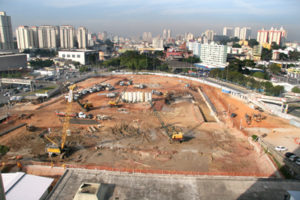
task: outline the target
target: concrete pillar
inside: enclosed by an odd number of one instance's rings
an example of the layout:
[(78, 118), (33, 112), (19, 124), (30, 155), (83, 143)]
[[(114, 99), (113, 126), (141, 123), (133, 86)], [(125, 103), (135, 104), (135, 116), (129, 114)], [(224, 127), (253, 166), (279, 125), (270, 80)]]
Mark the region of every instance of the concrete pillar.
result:
[(286, 103), (285, 112), (283, 113), (287, 114), (289, 105), (287, 104)]

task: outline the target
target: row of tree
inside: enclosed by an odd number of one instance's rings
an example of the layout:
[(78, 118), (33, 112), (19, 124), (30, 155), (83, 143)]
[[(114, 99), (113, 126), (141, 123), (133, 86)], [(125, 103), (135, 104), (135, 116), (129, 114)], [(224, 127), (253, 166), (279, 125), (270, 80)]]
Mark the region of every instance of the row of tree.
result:
[(126, 52), (120, 55), (119, 57), (110, 59), (111, 60), (104, 61), (103, 64), (106, 68), (112, 66), (117, 67), (122, 66), (120, 67), (125, 67), (131, 70), (153, 70), (168, 71), (169, 69), (168, 65), (167, 64), (162, 62), (159, 58), (161, 55), (160, 53), (156, 53), (152, 54), (146, 53), (141, 54), (137, 51), (126, 51)]
[(49, 59), (45, 60), (37, 59), (36, 60), (32, 60), (29, 62), (31, 67), (34, 69), (39, 69), (45, 67), (49, 67), (53, 65), (55, 63), (51, 60)]
[(263, 92), (267, 95), (276, 96), (281, 96), (281, 95), (284, 91), (284, 87), (282, 86), (273, 86), (272, 82), (266, 81), (260, 81), (248, 76), (246, 76), (240, 72), (236, 71), (229, 71), (226, 67), (225, 70), (215, 69), (211, 70), (209, 76), (215, 78), (224, 80), (235, 83), (242, 86), (261, 92)]

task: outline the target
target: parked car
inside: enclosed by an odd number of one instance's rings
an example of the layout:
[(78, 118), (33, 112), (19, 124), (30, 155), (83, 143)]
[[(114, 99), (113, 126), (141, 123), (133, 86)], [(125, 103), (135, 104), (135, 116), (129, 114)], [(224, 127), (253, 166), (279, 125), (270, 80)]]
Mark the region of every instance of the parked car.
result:
[(277, 151), (287, 151), (288, 149), (286, 147), (282, 146), (276, 146), (275, 149)]
[(298, 165), (300, 165), (300, 158), (299, 158), (294, 162)]
[(285, 152), (285, 157), (288, 158), (293, 155), (295, 155), (295, 154), (291, 152), (287, 152), (286, 154)]
[(293, 155), (288, 158), (288, 159), (293, 162), (297, 160), (298, 159), (300, 158), (295, 155)]
[(86, 118), (86, 114), (82, 112), (79, 112), (78, 115), (79, 118)]
[(88, 114), (87, 117), (89, 119), (93, 119), (93, 115), (92, 114)]

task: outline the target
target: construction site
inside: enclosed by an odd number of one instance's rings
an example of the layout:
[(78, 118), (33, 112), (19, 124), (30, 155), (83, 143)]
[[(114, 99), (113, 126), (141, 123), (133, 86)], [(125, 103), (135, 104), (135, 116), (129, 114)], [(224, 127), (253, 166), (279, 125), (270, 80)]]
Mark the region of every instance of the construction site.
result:
[(243, 101), (223, 92), (218, 88), (184, 79), (154, 75), (116, 75), (91, 78), (69, 86), (65, 93), (40, 104), (22, 103), (14, 105), (9, 111), (10, 117), (0, 125), (1, 132), (0, 141), (1, 145), (9, 146), (10, 151), (0, 158), (3, 163), (15, 163), (17, 159), (22, 163), (27, 164), (42, 163), (46, 165), (69, 165), (81, 167), (96, 166), (102, 166), (113, 169), (158, 170), (189, 172), (198, 172), (204, 174), (212, 174), (262, 176), (276, 176), (276, 168), (266, 154), (258, 149), (247, 139), (253, 134), (245, 130), (253, 128), (262, 128), (271, 130), (277, 128), (292, 128), (288, 121), (253, 108)]

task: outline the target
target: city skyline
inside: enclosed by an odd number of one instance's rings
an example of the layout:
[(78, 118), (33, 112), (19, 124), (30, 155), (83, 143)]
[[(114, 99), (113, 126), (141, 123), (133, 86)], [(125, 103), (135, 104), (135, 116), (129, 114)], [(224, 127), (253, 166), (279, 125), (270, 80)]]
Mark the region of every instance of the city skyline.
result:
[(208, 2), (200, 1), (190, 1), (188, 4), (182, 0), (167, 0), (163, 1), (153, 0), (150, 2), (142, 2), (135, 0), (129, 2), (122, 0), (115, 0), (107, 2), (94, 0), (78, 1), (80, 0), (54, 0), (50, 2), (31, 0), (24, 2), (20, 0), (5, 1), (0, 4), (2, 8), (12, 19), (13, 31), (20, 25), (36, 26), (45, 25), (63, 25), (68, 24), (77, 27), (84, 26), (91, 32), (98, 32), (107, 31), (118, 35), (127, 36), (141, 36), (143, 32), (152, 32), (152, 36), (161, 35), (164, 28), (173, 30), (173, 36), (179, 33), (190, 32), (199, 35), (207, 29), (215, 30), (218, 34), (222, 34), (223, 27), (228, 26), (246, 26), (252, 28), (252, 38), (256, 38), (256, 31), (262, 28), (268, 29), (272, 27), (279, 27), (283, 26), (288, 32), (288, 40), (295, 41), (300, 41), (300, 37), (298, 33), (300, 30), (297, 20), (297, 10), (300, 6), (300, 2), (296, 0), (283, 1), (283, 0), (250, 1), (246, 0), (213, 0)]

